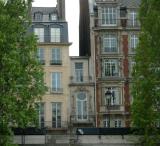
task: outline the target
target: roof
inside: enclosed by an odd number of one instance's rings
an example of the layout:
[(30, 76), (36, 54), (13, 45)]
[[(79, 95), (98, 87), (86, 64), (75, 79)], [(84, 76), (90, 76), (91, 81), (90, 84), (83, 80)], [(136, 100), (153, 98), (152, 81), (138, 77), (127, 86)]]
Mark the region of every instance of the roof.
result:
[(44, 14), (48, 14), (52, 13), (57, 12), (57, 11), (56, 7), (32, 7), (31, 12), (32, 10), (32, 14), (34, 14), (36, 12), (42, 12)]
[(140, 6), (141, 0), (118, 0), (118, 2), (119, 2), (121, 6), (123, 6), (131, 8), (136, 8)]

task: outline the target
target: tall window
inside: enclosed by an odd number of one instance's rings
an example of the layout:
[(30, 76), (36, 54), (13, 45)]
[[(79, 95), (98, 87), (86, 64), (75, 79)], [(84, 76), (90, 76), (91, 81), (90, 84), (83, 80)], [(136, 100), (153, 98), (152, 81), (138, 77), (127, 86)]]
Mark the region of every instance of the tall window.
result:
[(115, 26), (117, 23), (117, 12), (116, 8), (112, 7), (103, 7), (102, 10), (102, 25), (108, 25)]
[(59, 102), (53, 102), (52, 105), (52, 127), (55, 128), (61, 128), (61, 103)]
[(61, 52), (60, 48), (53, 48), (52, 50), (52, 54), (51, 58), (52, 56), (51, 63), (51, 64), (55, 64), (59, 65), (62, 64), (61, 56)]
[(50, 31), (51, 35), (50, 33), (51, 37), (51, 42), (60, 42), (60, 28), (51, 28), (51, 33)]
[(45, 62), (44, 57), (44, 49), (43, 48), (39, 48), (37, 49), (37, 53), (38, 61), (42, 64), (46, 63)]
[[(120, 89), (117, 87), (108, 87), (107, 90), (107, 92), (109, 88), (110, 94), (111, 92), (109, 99), (108, 96), (105, 96), (105, 101), (106, 105), (120, 105), (121, 101)], [(106, 95), (106, 90), (105, 93)]]
[(39, 127), (43, 128), (45, 126), (44, 117), (44, 103), (36, 103), (35, 105), (37, 110), (39, 123)]
[(35, 34), (38, 38), (38, 42), (44, 42), (44, 28), (34, 28), (34, 32)]
[(59, 72), (55, 72), (51, 73), (51, 91), (54, 92), (62, 92), (61, 81), (61, 73)]
[(110, 120), (106, 118), (103, 122), (104, 126), (105, 127), (109, 128), (110, 126)]
[(137, 16), (137, 12), (136, 11), (132, 11), (129, 13), (129, 17), (130, 21), (128, 22), (130, 22), (130, 26), (132, 26), (133, 27), (138, 25)]
[(83, 82), (83, 63), (75, 63), (75, 72), (76, 78), (76, 82)]
[(122, 123), (120, 119), (116, 119), (114, 122), (115, 124), (115, 128), (119, 128), (122, 127)]
[(78, 92), (77, 99), (77, 120), (86, 120), (87, 118), (87, 102), (86, 93), (82, 92), (80, 92), (79, 94)]
[(117, 52), (117, 36), (114, 34), (108, 34), (104, 36), (103, 39), (103, 48), (104, 52)]
[(138, 41), (138, 35), (134, 34), (130, 35), (130, 50), (131, 52), (135, 52), (135, 48), (137, 47)]
[(116, 59), (105, 59), (104, 62), (104, 68), (103, 66), (104, 70), (104, 76), (110, 77), (119, 76), (118, 67), (118, 60)]

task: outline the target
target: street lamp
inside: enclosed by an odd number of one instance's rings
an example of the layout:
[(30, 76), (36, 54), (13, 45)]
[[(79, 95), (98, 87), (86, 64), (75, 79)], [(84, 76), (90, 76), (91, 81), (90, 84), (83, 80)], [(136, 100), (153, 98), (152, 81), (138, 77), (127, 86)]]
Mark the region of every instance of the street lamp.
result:
[(110, 126), (110, 118), (109, 107), (111, 104), (111, 99), (113, 95), (112, 96), (111, 88), (107, 88), (107, 91), (105, 92), (106, 104), (106, 108), (108, 112), (108, 119), (107, 124), (109, 128)]

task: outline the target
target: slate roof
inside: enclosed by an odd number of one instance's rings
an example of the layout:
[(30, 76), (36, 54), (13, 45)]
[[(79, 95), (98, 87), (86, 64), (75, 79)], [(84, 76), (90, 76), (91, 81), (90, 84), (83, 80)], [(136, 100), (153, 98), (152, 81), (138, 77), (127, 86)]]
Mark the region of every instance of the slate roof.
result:
[(54, 12), (58, 12), (57, 11), (56, 7), (32, 7), (31, 12), (32, 10), (32, 14), (34, 14), (36, 12), (42, 12), (44, 15), (49, 14)]
[(131, 8), (136, 8), (140, 6), (141, 0), (116, 0), (119, 2), (120, 6), (125, 6)]

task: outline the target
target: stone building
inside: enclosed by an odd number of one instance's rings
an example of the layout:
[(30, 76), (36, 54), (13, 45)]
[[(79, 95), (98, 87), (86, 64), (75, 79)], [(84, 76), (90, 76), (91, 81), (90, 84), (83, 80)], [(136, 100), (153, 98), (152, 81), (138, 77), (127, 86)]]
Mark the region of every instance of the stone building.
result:
[(132, 66), (134, 65), (133, 57), (135, 53), (135, 48), (138, 42), (138, 34), (140, 30), (140, 26), (137, 17), (137, 11), (140, 4), (140, 0), (95, 0), (94, 5), (94, 13), (90, 13), (90, 18), (91, 38), (91, 53), (92, 61), (95, 65), (95, 70), (96, 78), (95, 82), (96, 86), (97, 122), (98, 127), (130, 127), (130, 108), (132, 97), (130, 91), (130, 82)]
[(65, 19), (65, 0), (57, 0), (57, 7), (32, 7), (31, 11), (32, 19), (32, 24), (31, 31), (34, 32), (38, 39), (38, 50), (37, 54), (39, 61), (43, 66), (44, 70), (44, 80), (48, 89), (47, 93), (42, 97), (42, 101), (37, 101), (36, 103), (39, 114), (39, 126), (43, 128), (43, 127), (47, 127), (50, 131), (61, 130), (66, 130), (68, 126), (69, 116), (68, 110), (69, 92), (69, 82), (70, 68), (69, 51), (69, 47), (70, 43), (68, 41), (68, 25)]

